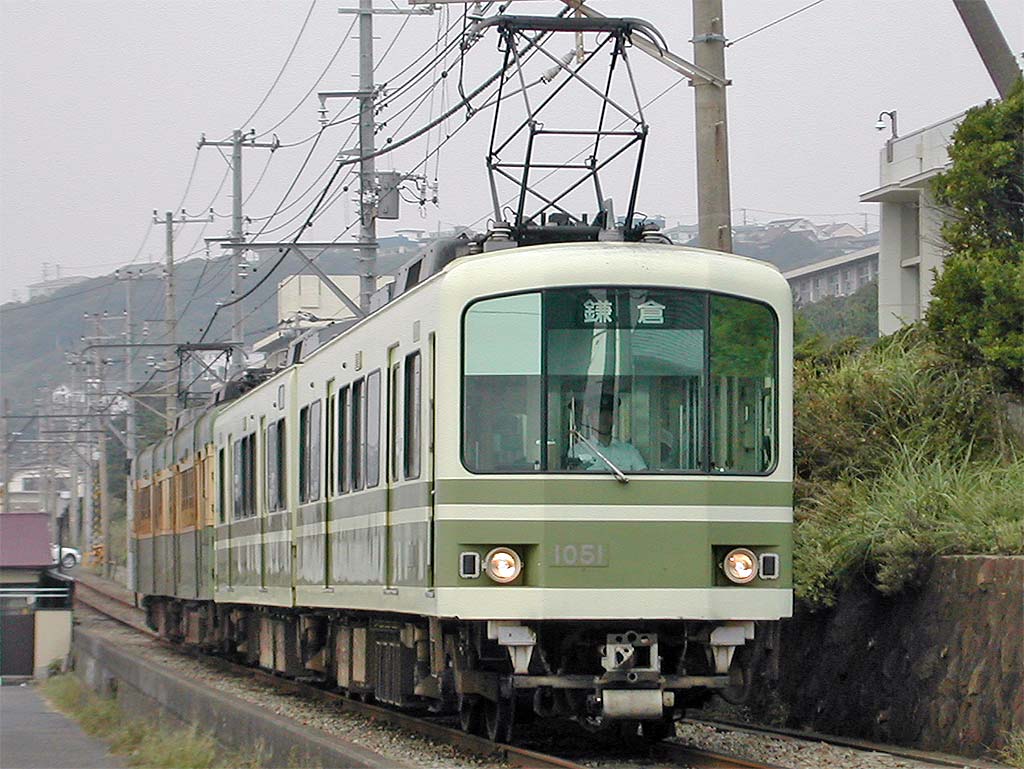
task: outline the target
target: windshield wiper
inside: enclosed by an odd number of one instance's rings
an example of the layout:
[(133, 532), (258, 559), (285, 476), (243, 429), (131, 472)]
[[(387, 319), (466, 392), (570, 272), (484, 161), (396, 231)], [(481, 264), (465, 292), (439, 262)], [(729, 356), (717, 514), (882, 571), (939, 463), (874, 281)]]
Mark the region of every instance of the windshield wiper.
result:
[(629, 477), (609, 459), (588, 439), (584, 436), (575, 428), (570, 428), (570, 433), (576, 437), (592, 450), (607, 466), (618, 481), (625, 484), (629, 482)]

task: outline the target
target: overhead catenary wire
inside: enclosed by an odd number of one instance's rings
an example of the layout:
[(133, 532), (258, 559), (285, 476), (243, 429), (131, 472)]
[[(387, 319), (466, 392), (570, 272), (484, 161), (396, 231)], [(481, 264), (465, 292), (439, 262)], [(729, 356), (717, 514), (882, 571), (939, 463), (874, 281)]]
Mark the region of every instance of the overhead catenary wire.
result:
[(798, 9), (775, 20), (737, 38), (726, 42), (724, 46), (729, 47), (737, 43), (772, 27), (824, 2), (826, 0), (814, 0), (814, 1)]
[[(376, 157), (404, 145), (423, 135), (442, 123), (449, 117), (491, 86), (505, 71), (506, 67), (502, 66), (484, 82), (437, 118), (406, 137), (372, 154), (365, 155), (354, 160), (338, 161), (338, 165), (305, 222), (294, 235), (295, 239), (291, 245), (284, 249), (280, 257), (264, 274), (257, 283), (242, 295), (219, 305), (204, 330), (201, 339), (208, 333), (220, 310), (238, 303), (256, 291), (273, 273), (281, 265), (305, 230), (313, 221), (338, 174), (343, 167), (354, 165), (367, 157)], [(526, 50), (534, 48), (545, 33), (540, 33), (527, 43)], [(471, 115), (467, 115), (463, 125), (470, 119)], [(355, 223), (345, 229), (346, 233)], [(440, 149), (444, 142), (435, 149)]]
[[(294, 233), (292, 245), (288, 246), (270, 268), (266, 270), (257, 282), (245, 292), (225, 302), (218, 304), (204, 328), (200, 337), (201, 342), (209, 333), (221, 310), (235, 305), (243, 301), (267, 281), (284, 261), (305, 230), (309, 227), (321, 208), (339, 174), (347, 167), (388, 153), (417, 139), (435, 128), (489, 87), (505, 72), (507, 66), (503, 65), (469, 94), (436, 118), (407, 136), (392, 142), (379, 150), (351, 159), (335, 161), (337, 165), (301, 227)], [(282, 205), (304, 170), (300, 169), (282, 200)], [(303, 165), (303, 169), (319, 141), (319, 137), (309, 152)], [(536, 45), (539, 36), (527, 43), (527, 50)], [(265, 230), (273, 219), (273, 215), (267, 221), (261, 231)]]

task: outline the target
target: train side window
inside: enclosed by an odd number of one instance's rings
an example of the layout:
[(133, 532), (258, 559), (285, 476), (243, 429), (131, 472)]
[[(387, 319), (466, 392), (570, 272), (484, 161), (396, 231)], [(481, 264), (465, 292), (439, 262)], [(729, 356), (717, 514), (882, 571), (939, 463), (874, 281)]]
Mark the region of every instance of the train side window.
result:
[(404, 478), (409, 479), (419, 478), (420, 472), (421, 436), (421, 356), (418, 351), (406, 357), (404, 384), (404, 435), (403, 450)]
[(350, 489), (350, 466), (348, 460), (350, 449), (348, 443), (348, 437), (350, 429), (350, 423), (349, 386), (340, 389), (337, 398), (337, 473), (339, 492), (344, 493)]
[(321, 401), (317, 400), (310, 406), (309, 423), (309, 465), (308, 469), (309, 489), (308, 501), (314, 501), (320, 498), (321, 435), (322, 431), (321, 420)]
[(237, 440), (233, 445), (232, 465), (233, 477), (233, 503), (232, 516), (236, 521), (243, 516), (243, 477), (242, 473), (243, 463), (242, 440)]
[(710, 299), (710, 404), (711, 472), (748, 474), (769, 472), (775, 464), (777, 451), (778, 376), (777, 371), (777, 323), (771, 309), (765, 305), (744, 299), (715, 295)]
[(247, 469), (248, 473), (247, 482), (247, 517), (255, 516), (257, 511), (256, 474), (256, 434), (255, 432), (247, 436)]
[(309, 406), (303, 408), (300, 412), (300, 460), (299, 464), (300, 476), (300, 502), (304, 503), (314, 501), (319, 498), (320, 486), (319, 487), (320, 441), (321, 426), (320, 422), (321, 402), (318, 400)]
[(287, 458), (286, 421), (282, 417), (277, 424), (276, 470), (277, 482), (277, 494), (276, 509), (284, 511), (287, 507)]
[(400, 469), (399, 450), (402, 426), (399, 415), (400, 404), (401, 372), (400, 363), (395, 363), (391, 368), (388, 385), (387, 409), (388, 443), (388, 458), (387, 477), (389, 481), (397, 481), (400, 477)]
[(309, 449), (309, 406), (301, 408), (299, 415), (299, 460), (298, 464), (299, 472), (299, 503), (305, 503), (309, 501), (308, 461)]
[(352, 491), (357, 491), (363, 489), (364, 469), (363, 431), (365, 402), (364, 395), (364, 380), (360, 379), (352, 384), (351, 397), (349, 443), (349, 449)]
[(235, 520), (254, 516), (255, 511), (255, 479), (254, 454), (255, 434), (250, 434), (240, 439), (236, 444), (236, 477), (238, 485), (234, 515)]
[(325, 498), (329, 499), (336, 494), (335, 467), (336, 433), (334, 427), (335, 423), (336, 395), (332, 393), (327, 400), (325, 418), (326, 430), (324, 434), (325, 447), (324, 454), (324, 476)]
[(366, 484), (367, 488), (376, 487), (380, 481), (380, 431), (381, 409), (381, 370), (376, 370), (367, 376), (366, 395)]

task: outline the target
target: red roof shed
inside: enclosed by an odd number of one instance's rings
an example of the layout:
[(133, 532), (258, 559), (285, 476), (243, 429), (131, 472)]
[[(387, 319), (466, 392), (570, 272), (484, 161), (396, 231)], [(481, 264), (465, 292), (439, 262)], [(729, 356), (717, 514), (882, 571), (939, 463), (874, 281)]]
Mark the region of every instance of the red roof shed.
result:
[(44, 512), (27, 513), (23, 512), (9, 512), (0, 515), (0, 568), (27, 568), (44, 569), (53, 565), (50, 547), (51, 541), (49, 514)]

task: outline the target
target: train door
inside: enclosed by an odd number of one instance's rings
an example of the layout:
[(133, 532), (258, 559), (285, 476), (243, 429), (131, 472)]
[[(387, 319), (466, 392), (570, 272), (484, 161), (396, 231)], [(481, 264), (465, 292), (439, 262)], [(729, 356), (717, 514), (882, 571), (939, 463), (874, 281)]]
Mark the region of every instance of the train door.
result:
[(169, 533), (168, 546), (167, 550), (171, 567), (170, 571), (171, 575), (170, 589), (168, 595), (177, 595), (180, 582), (180, 559), (177, 546), (179, 525), (177, 508), (178, 488), (178, 475), (176, 465), (171, 465), (166, 483), (169, 524), (168, 529)]
[(324, 498), (323, 541), (323, 586), (329, 589), (331, 582), (331, 523), (335, 497), (337, 493), (336, 474), (337, 467), (336, 454), (338, 447), (336, 426), (337, 420), (337, 401), (335, 380), (331, 379), (327, 383), (323, 461), (324, 465)]
[(384, 450), (385, 470), (385, 549), (384, 558), (386, 587), (391, 588), (398, 580), (400, 573), (399, 565), (395, 561), (400, 549), (394, 530), (395, 487), (398, 479), (398, 471), (400, 464), (398, 459), (399, 449), (398, 424), (400, 424), (399, 395), (401, 380), (401, 365), (397, 344), (388, 348), (386, 393), (385, 442)]
[[(435, 534), (434, 530), (435, 510), (436, 467), (435, 456), (435, 425), (436, 347), (436, 335), (432, 332), (428, 334), (427, 367), (425, 374), (427, 397), (422, 399), (426, 405), (426, 422), (425, 439), (420, 442), (426, 446), (426, 461), (427, 465), (425, 476), (428, 481), (428, 518), (427, 527), (428, 539), (426, 551), (427, 563), (427, 586), (434, 588), (434, 566), (435, 562), (434, 551)], [(423, 457), (423, 445), (418, 449)], [(423, 413), (421, 405), (421, 419)]]
[(266, 566), (268, 553), (267, 532), (267, 517), (269, 513), (269, 502), (266, 491), (267, 445), (267, 437), (266, 416), (260, 416), (257, 445), (255, 448), (256, 454), (254, 458), (254, 475), (253, 492), (256, 498), (255, 503), (256, 512), (259, 522), (259, 543), (258, 550), (259, 588), (264, 591), (267, 587), (267, 579)]

